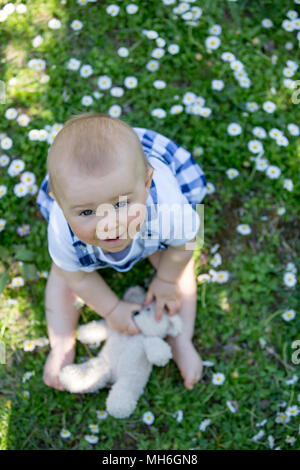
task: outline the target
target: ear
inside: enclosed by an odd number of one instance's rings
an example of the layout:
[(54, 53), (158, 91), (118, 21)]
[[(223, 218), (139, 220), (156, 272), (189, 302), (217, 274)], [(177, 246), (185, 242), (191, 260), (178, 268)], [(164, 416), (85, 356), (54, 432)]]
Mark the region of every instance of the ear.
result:
[(173, 337), (177, 336), (182, 330), (182, 320), (178, 314), (174, 314), (176, 315), (169, 316), (169, 321), (168, 334)]

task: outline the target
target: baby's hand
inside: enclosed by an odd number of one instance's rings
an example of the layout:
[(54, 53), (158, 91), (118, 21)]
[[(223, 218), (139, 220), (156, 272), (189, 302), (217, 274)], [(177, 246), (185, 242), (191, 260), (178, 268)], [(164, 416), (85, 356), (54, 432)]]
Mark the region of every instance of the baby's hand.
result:
[(115, 308), (105, 319), (108, 325), (113, 329), (123, 334), (132, 335), (140, 333), (140, 331), (133, 320), (132, 316), (135, 311), (141, 310), (144, 307), (140, 304), (124, 301), (120, 301)]
[(168, 312), (168, 315), (174, 315), (180, 310), (181, 306), (181, 295), (177, 283), (174, 283), (163, 281), (156, 277), (154, 277), (149, 285), (147, 293), (145, 298), (144, 305), (145, 306), (149, 305), (155, 298), (156, 302), (156, 320), (159, 321), (161, 320), (164, 308), (166, 308)]

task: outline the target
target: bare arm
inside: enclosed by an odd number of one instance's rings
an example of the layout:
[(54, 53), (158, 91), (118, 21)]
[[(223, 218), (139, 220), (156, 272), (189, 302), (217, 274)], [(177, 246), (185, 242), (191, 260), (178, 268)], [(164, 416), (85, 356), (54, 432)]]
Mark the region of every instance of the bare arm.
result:
[(67, 282), (71, 290), (76, 293), (79, 297), (83, 299), (88, 306), (99, 315), (104, 318), (109, 315), (119, 302), (119, 298), (117, 296), (103, 279), (97, 271), (89, 272), (80, 271), (74, 272), (69, 272), (61, 269), (55, 264), (55, 269), (59, 275), (61, 275)]
[[(169, 246), (168, 249), (162, 252), (159, 263), (156, 276), (159, 279), (169, 282), (176, 282), (179, 278), (187, 264), (193, 255), (193, 251), (185, 249), (185, 244), (178, 246)], [(194, 238), (191, 242), (196, 240)]]

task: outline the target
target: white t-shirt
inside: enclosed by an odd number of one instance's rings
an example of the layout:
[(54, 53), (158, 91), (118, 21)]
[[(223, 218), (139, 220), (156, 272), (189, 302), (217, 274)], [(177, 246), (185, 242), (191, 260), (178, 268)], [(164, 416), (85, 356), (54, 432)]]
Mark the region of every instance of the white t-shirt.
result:
[[(151, 233), (155, 232), (162, 243), (172, 246), (179, 246), (193, 239), (198, 232), (200, 225), (200, 218), (198, 214), (188, 202), (187, 198), (182, 193), (175, 177), (171, 170), (166, 164), (154, 157), (149, 156), (149, 161), (154, 168), (153, 177), (157, 189), (158, 207), (156, 216), (150, 221)], [(102, 267), (95, 268), (94, 266), (84, 267), (79, 262), (75, 249), (72, 244), (72, 239), (67, 222), (62, 211), (55, 200), (51, 207), (48, 228), (48, 249), (51, 257), (57, 266), (66, 271), (81, 271), (91, 272)], [(149, 249), (147, 255), (143, 256), (145, 252), (145, 245), (142, 233), (147, 221), (145, 220), (141, 230), (137, 232), (131, 244), (119, 253), (104, 253), (100, 247), (94, 246), (93, 249), (97, 254), (98, 258), (111, 265), (121, 266), (128, 261), (134, 258), (142, 259), (149, 255)], [(153, 243), (153, 252), (157, 250), (157, 244)], [(149, 197), (145, 203), (148, 203)], [(149, 247), (149, 238), (147, 245)]]

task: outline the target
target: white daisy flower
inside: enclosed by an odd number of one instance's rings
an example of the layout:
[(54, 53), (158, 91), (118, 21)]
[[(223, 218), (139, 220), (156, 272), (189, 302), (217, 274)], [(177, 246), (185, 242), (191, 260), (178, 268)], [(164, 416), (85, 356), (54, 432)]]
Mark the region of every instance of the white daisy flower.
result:
[(290, 78), (294, 76), (295, 72), (293, 69), (286, 67), (283, 70), (283, 75), (288, 78)]
[(30, 225), (26, 224), (25, 224), (21, 226), (19, 226), (17, 227), (17, 231), (18, 235), (23, 237), (24, 236), (28, 235), (30, 232)]
[(300, 131), (299, 126), (296, 125), (291, 123), (287, 125), (287, 128), (291, 135), (295, 136), (299, 136), (300, 135)]
[(284, 189), (288, 189), (286, 190), (291, 191), (293, 190), (293, 183), (291, 179), (284, 179), (283, 185)]
[(112, 79), (108, 76), (107, 75), (103, 75), (98, 78), (98, 82), (97, 83), (99, 88), (103, 90), (111, 88), (112, 83)]
[(35, 183), (36, 179), (34, 173), (27, 171), (23, 173), (22, 173), (20, 178), (22, 183), (24, 183), (26, 185), (31, 185)]
[(266, 346), (267, 343), (265, 339), (261, 337), (260, 339), (259, 337), (259, 343), (262, 349)]
[(265, 18), (267, 19), (263, 19), (261, 23), (263, 27), (267, 28), (271, 28), (273, 25), (273, 24), (272, 20)]
[(214, 187), (213, 183), (209, 182), (207, 182), (207, 187), (206, 185), (207, 190), (207, 194), (211, 194), (215, 192), (215, 185)]
[(267, 137), (267, 134), (264, 128), (259, 126), (257, 126), (252, 129), (252, 133), (253, 133), (255, 137), (261, 138), (263, 139)]
[(206, 38), (205, 43), (206, 48), (210, 50), (214, 50), (218, 48), (220, 46), (221, 42), (221, 41), (218, 36), (210, 36)]
[(27, 399), (30, 398), (30, 392), (28, 390), (24, 390), (26, 391), (23, 391), (23, 397)]
[(298, 14), (296, 10), (289, 10), (286, 15), (289, 19), (294, 19), (298, 17)]
[(128, 4), (126, 7), (126, 12), (129, 14), (134, 14), (138, 11), (139, 7), (135, 4)]
[(222, 264), (222, 258), (220, 254), (218, 253), (216, 253), (210, 262), (214, 267), (217, 267)]
[(295, 310), (291, 309), (286, 311), (282, 314), (282, 318), (286, 321), (290, 321), (295, 318), (296, 314)]
[(269, 447), (272, 449), (274, 447), (275, 441), (273, 437), (274, 436), (269, 435), (267, 439), (268, 439)]
[(264, 102), (262, 106), (262, 107), (265, 111), (269, 113), (273, 113), (274, 112), (276, 108), (276, 104), (274, 102), (267, 100), (269, 101)]
[(128, 48), (124, 47), (120, 47), (117, 51), (118, 55), (121, 57), (127, 57), (129, 55), (129, 51)]
[(208, 274), (201, 274), (197, 276), (198, 283), (199, 281), (201, 285), (203, 283), (205, 282), (209, 282), (211, 280), (211, 276)]
[(153, 413), (150, 411), (143, 413), (143, 418), (142, 418), (144, 423), (150, 425), (153, 423), (155, 418), (154, 417)]
[(244, 65), (241, 61), (237, 60), (234, 60), (230, 62), (230, 66), (232, 70), (237, 71), (243, 71), (244, 67)]
[(204, 151), (202, 147), (198, 146), (199, 147), (195, 147), (193, 151), (193, 156), (197, 158), (198, 157), (202, 155)]
[(111, 117), (115, 117), (117, 118), (122, 114), (122, 110), (121, 106), (117, 105), (113, 105), (109, 108), (108, 113)]
[(297, 284), (297, 280), (295, 274), (292, 272), (286, 272), (284, 275), (283, 280), (284, 284), (288, 287), (293, 287)]
[(285, 411), (288, 416), (297, 416), (300, 412), (300, 411), (297, 405), (292, 405), (294, 406), (290, 406), (285, 410), (287, 411)]
[(106, 411), (102, 410), (98, 411), (97, 409), (96, 414), (98, 419), (103, 420), (107, 418), (108, 414)]
[(28, 193), (28, 186), (23, 183), (19, 183), (15, 185), (13, 191), (14, 189), (14, 194), (18, 197), (23, 197), (27, 195)]
[(159, 69), (159, 62), (156, 60), (150, 60), (146, 65), (147, 70), (151, 71), (151, 72), (155, 71)]
[(112, 87), (110, 90), (110, 94), (115, 97), (120, 97), (124, 95), (124, 89), (120, 87)]
[(4, 230), (6, 222), (8, 222), (4, 219), (0, 218), (0, 232)]
[(30, 121), (29, 115), (28, 117), (26, 114), (20, 114), (17, 118), (17, 122), (20, 126), (24, 127), (27, 126)]
[(129, 76), (125, 78), (124, 82), (124, 86), (129, 89), (132, 89), (137, 87), (138, 81), (136, 77), (132, 76)]
[(201, 105), (193, 104), (193, 111), (198, 111), (194, 114), (198, 114), (203, 117), (209, 117), (212, 111), (210, 108), (206, 107), (202, 107)]
[(26, 340), (23, 344), (23, 350), (26, 351), (33, 351), (35, 349), (35, 345), (33, 341)]
[(222, 31), (222, 27), (220, 25), (216, 24), (212, 26), (209, 29), (209, 33), (212, 35), (220, 35)]
[(286, 212), (286, 211), (285, 207), (281, 207), (277, 209), (277, 215), (281, 215), (280, 216), (285, 214)]
[[(98, 441), (99, 440), (97, 436), (93, 435), (85, 435), (84, 437), (86, 441), (90, 443), (91, 444), (96, 444)], [(116, 15), (111, 15), (114, 16)]]
[(43, 42), (44, 41), (41, 35), (37, 35), (32, 41), (32, 44), (34, 48), (36, 48), (40, 46)]
[(120, 10), (120, 7), (118, 5), (112, 4), (110, 5), (106, 8), (106, 13), (110, 15), (111, 16), (117, 16)]
[(221, 57), (223, 61), (227, 62), (231, 62), (237, 59), (235, 57), (231, 52), (225, 52), (223, 53), (222, 53)]
[(92, 424), (89, 425), (90, 431), (94, 434), (95, 434), (99, 433), (99, 429), (98, 425)]
[(227, 128), (227, 131), (229, 135), (238, 135), (242, 133), (242, 127), (238, 124), (236, 122), (232, 122)]
[(231, 168), (227, 170), (226, 169), (226, 174), (228, 178), (232, 180), (232, 179), (236, 178), (239, 174), (239, 171), (237, 169)]
[(68, 430), (64, 429), (62, 429), (60, 433), (60, 436), (63, 438), (69, 438), (71, 434)]
[(73, 304), (75, 307), (79, 309), (80, 308), (84, 306), (85, 305), (85, 301), (81, 298), (78, 296), (76, 296), (76, 297)]
[(165, 52), (166, 51), (162, 48), (156, 48), (152, 50), (151, 55), (153, 57), (157, 59), (159, 59), (164, 56)]
[(162, 80), (156, 80), (153, 82), (153, 86), (157, 89), (162, 89), (166, 87), (166, 82)]
[(212, 383), (215, 385), (222, 385), (224, 383), (225, 379), (225, 375), (222, 373), (214, 373), (212, 379)]
[(276, 128), (272, 128), (269, 132), (269, 136), (272, 138), (276, 140), (278, 138), (283, 135), (282, 131), (281, 130)]
[(264, 158), (261, 158), (257, 157), (255, 161), (255, 169), (259, 171), (265, 171), (267, 168), (269, 164), (268, 165), (268, 160)]
[(246, 105), (246, 109), (251, 112), (254, 112), (258, 110), (259, 109), (259, 105), (255, 102), (247, 102)]
[(157, 39), (159, 36), (157, 32), (153, 30), (143, 30), (143, 34), (145, 34), (148, 39)]
[(18, 113), (18, 111), (14, 108), (9, 108), (5, 111), (5, 115), (4, 113), (6, 119), (11, 120), (15, 119), (17, 117)]
[(279, 167), (273, 165), (269, 165), (266, 171), (266, 175), (271, 179), (278, 179), (281, 173), (281, 171)]
[(203, 365), (206, 367), (212, 367), (214, 366), (214, 362), (210, 361), (203, 361)]
[(178, 45), (176, 44), (170, 44), (167, 49), (170, 54), (174, 55), (178, 53), (180, 49)]
[(212, 85), (212, 89), (214, 90), (221, 91), (224, 87), (224, 82), (222, 80), (218, 80), (214, 79), (216, 80), (212, 80), (211, 85)]
[(286, 270), (289, 271), (293, 272), (295, 274), (297, 273), (297, 269), (294, 263), (290, 262), (289, 262), (286, 267)]
[(4, 185), (0, 185), (0, 198), (1, 198), (7, 194), (7, 187)]
[(173, 416), (176, 420), (176, 421), (180, 423), (182, 421), (183, 417), (183, 411), (181, 410), (176, 411), (173, 415)]
[(3, 137), (5, 138), (1, 139), (1, 148), (5, 150), (7, 150), (11, 148), (12, 147), (12, 143), (13, 143), (12, 139), (8, 137)]
[(61, 28), (61, 24), (60, 20), (54, 18), (52, 19), (48, 22), (48, 27), (51, 29), (57, 29)]
[(91, 96), (87, 95), (83, 96), (81, 100), (81, 104), (85, 106), (89, 106), (93, 104), (93, 98)]
[(290, 421), (290, 417), (285, 413), (284, 412), (280, 412), (276, 414), (275, 422), (280, 424), (287, 423)]
[(211, 423), (211, 420), (210, 419), (206, 419), (202, 421), (199, 426), (199, 431), (203, 432), (205, 431), (207, 426)]
[(298, 380), (298, 376), (294, 374), (292, 378), (285, 381), (286, 384), (289, 385), (294, 385)]
[(237, 412), (237, 408), (235, 404), (231, 401), (226, 401), (226, 404), (231, 413), (235, 413)]
[(256, 435), (252, 437), (252, 439), (255, 443), (256, 442), (262, 438), (265, 434), (265, 431), (264, 430), (260, 430)]
[(238, 225), (236, 229), (239, 233), (243, 235), (247, 235), (251, 233), (251, 231), (252, 231), (250, 226), (246, 224), (241, 224), (239, 225)]
[(98, 99), (103, 96), (103, 93), (97, 92), (99, 91), (95, 91), (94, 90), (93, 95), (96, 99)]
[(166, 41), (162, 38), (160, 37), (156, 39), (156, 43), (158, 47), (164, 47), (166, 43)]
[(42, 338), (37, 338), (35, 341), (35, 345), (39, 347), (44, 347), (49, 345), (49, 339), (45, 337), (40, 337)]
[(285, 442), (290, 444), (292, 445), (296, 442), (296, 438), (288, 435), (285, 440)]
[(166, 111), (164, 109), (160, 108), (156, 108), (151, 111), (151, 115), (155, 117), (160, 118), (160, 119), (166, 117)]
[(30, 379), (31, 377), (35, 375), (35, 372), (33, 371), (30, 371), (26, 372), (23, 374), (22, 381), (24, 383)]
[(276, 139), (276, 141), (277, 145), (282, 146), (287, 146), (289, 144), (289, 140), (283, 135), (282, 135), (280, 136)]
[(0, 167), (4, 167), (7, 166), (10, 160), (10, 158), (6, 155), (4, 154), (0, 156)]
[(93, 70), (92, 66), (88, 65), (89, 64), (85, 64), (81, 66), (80, 71), (80, 76), (86, 78), (93, 74)]
[(182, 113), (183, 109), (183, 106), (181, 105), (173, 105), (170, 109), (170, 113), (171, 115), (178, 114)]
[(248, 148), (250, 152), (255, 153), (259, 153), (259, 154), (263, 152), (263, 146), (261, 142), (257, 140), (250, 140), (248, 143)]
[(197, 97), (197, 95), (195, 93), (191, 92), (186, 92), (183, 97), (183, 103), (186, 105), (192, 104), (196, 101)]
[(285, 30), (290, 32), (294, 30), (293, 22), (289, 20), (285, 19), (286, 20), (283, 20), (282, 24), (282, 28)]
[(72, 58), (68, 61), (67, 65), (67, 69), (72, 70), (78, 70), (80, 66), (81, 62), (81, 61), (74, 58)]
[(243, 77), (239, 79), (239, 84), (241, 87), (248, 88), (250, 87), (251, 83), (250, 79), (247, 77)]
[(78, 31), (82, 29), (83, 25), (83, 23), (81, 21), (77, 20), (73, 20), (70, 26), (74, 31)]
[(7, 171), (10, 176), (15, 176), (22, 172), (25, 167), (25, 164), (23, 160), (19, 159), (15, 159), (13, 160), (12, 160), (9, 166)]
[(19, 3), (16, 7), (16, 12), (20, 14), (22, 14), (26, 12), (27, 10), (27, 8), (25, 4), (20, 3), (20, 5)]

